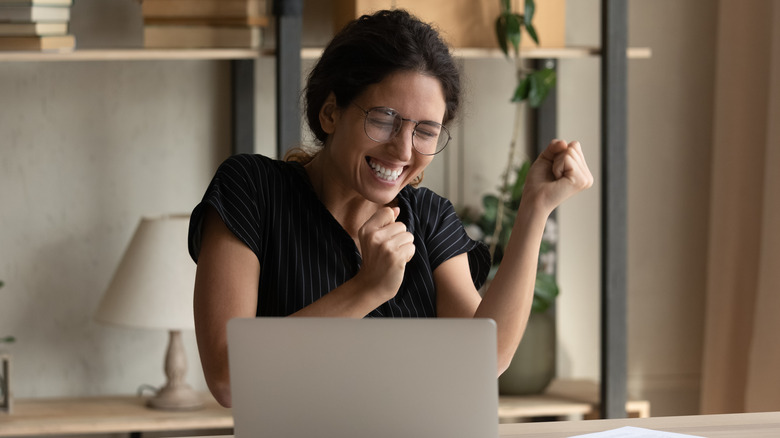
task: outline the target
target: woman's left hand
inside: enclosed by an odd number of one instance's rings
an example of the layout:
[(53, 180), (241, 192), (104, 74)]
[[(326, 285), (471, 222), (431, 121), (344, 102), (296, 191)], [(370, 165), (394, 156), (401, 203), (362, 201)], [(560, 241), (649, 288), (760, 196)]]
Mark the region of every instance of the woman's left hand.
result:
[(550, 213), (565, 200), (577, 193), (592, 186), (594, 179), (587, 165), (580, 143), (576, 141), (569, 143), (556, 139), (551, 142), (532, 165), (528, 173), (523, 194), (523, 199), (542, 209), (548, 214)]

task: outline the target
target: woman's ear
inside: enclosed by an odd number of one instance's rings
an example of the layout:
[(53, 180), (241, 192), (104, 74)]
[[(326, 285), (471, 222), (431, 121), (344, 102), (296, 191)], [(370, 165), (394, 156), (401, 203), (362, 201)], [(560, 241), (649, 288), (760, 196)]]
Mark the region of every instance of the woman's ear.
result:
[(337, 105), (335, 95), (331, 92), (321, 107), (319, 114), (319, 121), (324, 132), (328, 134), (333, 134), (337, 122), (340, 115), (340, 109)]

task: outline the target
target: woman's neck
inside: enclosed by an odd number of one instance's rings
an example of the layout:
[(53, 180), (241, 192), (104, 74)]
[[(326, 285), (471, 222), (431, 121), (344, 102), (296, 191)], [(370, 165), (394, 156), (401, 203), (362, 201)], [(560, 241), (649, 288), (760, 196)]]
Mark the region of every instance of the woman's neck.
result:
[(360, 228), (381, 206), (368, 200), (352, 189), (339, 184), (335, 179), (328, 177), (327, 165), (327, 157), (322, 151), (308, 163), (304, 167), (308, 175), (315, 194), (339, 223), (355, 240), (358, 245), (357, 234)]

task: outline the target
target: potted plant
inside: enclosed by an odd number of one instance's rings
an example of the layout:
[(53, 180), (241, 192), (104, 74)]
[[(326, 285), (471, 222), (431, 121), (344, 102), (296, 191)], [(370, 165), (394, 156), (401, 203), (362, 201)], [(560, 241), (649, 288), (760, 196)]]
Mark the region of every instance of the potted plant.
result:
[[(15, 340), (15, 338), (11, 336), (0, 337), (0, 344), (5, 343), (13, 343)], [(1, 289), (4, 285), (4, 282), (0, 280), (0, 287)]]
[[(15, 338), (12, 336), (3, 336), (5, 337), (0, 337), (0, 344), (7, 343), (5, 344), (9, 344), (15, 342)], [(1, 289), (4, 285), (4, 281), (0, 281), (0, 287)]]
[[(473, 237), (486, 243), (490, 249), (492, 265), (488, 280), (492, 279), (502, 259), (520, 203), (527, 174), (532, 163), (527, 158), (517, 165), (517, 151), (523, 124), (521, 105), (525, 102), (533, 108), (541, 105), (555, 84), (556, 78), (555, 71), (551, 69), (532, 70), (525, 67), (521, 54), (521, 37), (523, 29), (539, 45), (538, 35), (533, 25), (535, 6), (534, 0), (525, 0), (523, 14), (512, 11), (512, 0), (499, 0), (501, 7), (495, 28), (499, 46), (507, 58), (513, 60), (517, 80), (510, 100), (515, 103), (515, 115), (506, 168), (502, 176), (497, 194), (484, 195), (481, 215), (475, 215), (467, 209), (461, 216), (468, 231)], [(543, 392), (554, 376), (556, 340), (554, 321), (548, 310), (555, 300), (559, 292), (554, 273), (556, 232), (554, 220), (549, 219), (540, 250), (540, 257), (536, 278), (531, 316), (521, 343), (509, 368), (499, 379), (499, 390), (505, 394), (530, 394)]]
[[(9, 344), (15, 342), (15, 338), (12, 336), (3, 336), (5, 337), (0, 337), (0, 344), (7, 343), (5, 344)], [(0, 287), (1, 289), (4, 285), (4, 281), (0, 281)]]
[[(8, 373), (8, 366), (7, 362), (9, 359), (0, 348), (0, 411), (10, 412), (11, 405), (10, 396), (11, 398)], [(5, 336), (0, 339), (0, 347), (3, 344), (9, 344), (15, 342), (15, 338), (11, 336)], [(0, 289), (5, 284), (0, 280)]]
[[(541, 244), (531, 314), (521, 342), (509, 367), (499, 379), (499, 389), (502, 394), (515, 395), (537, 394), (543, 392), (555, 375), (556, 359), (556, 338), (554, 318), (549, 310), (558, 295), (559, 290), (554, 274), (556, 234), (554, 220), (549, 218)], [(488, 282), (493, 278), (501, 262), (521, 198), (526, 176), (530, 166), (530, 161), (526, 161), (516, 168), (513, 184), (507, 188), (509, 195), (507, 199), (501, 200), (497, 194), (488, 194), (483, 197), (483, 209), (481, 214), (475, 215), (468, 210), (461, 216), (468, 232), (472, 237), (488, 244), (491, 249), (492, 266), (488, 278)]]

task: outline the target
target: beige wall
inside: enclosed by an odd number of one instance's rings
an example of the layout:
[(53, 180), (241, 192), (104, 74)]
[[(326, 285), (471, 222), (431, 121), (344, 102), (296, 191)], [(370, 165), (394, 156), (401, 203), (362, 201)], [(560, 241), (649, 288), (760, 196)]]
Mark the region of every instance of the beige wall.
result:
[[(141, 215), (190, 210), (197, 203), (217, 164), (229, 153), (228, 75), (226, 62), (194, 61), (143, 62), (7, 63), (0, 65), (0, 241), (0, 278), (7, 283), (0, 291), (0, 335), (16, 335), (14, 388), (18, 397), (134, 392), (141, 383), (161, 384), (166, 334), (108, 327), (92, 322), (91, 315)], [(711, 116), (716, 12), (708, 0), (630, 2), (630, 44), (653, 48), (653, 59), (629, 61), (629, 84), (629, 384), (633, 395), (652, 400), (654, 414), (693, 413), (697, 406), (701, 332)], [(463, 119), (455, 130), (456, 144), (437, 160), (426, 176), (427, 184), (461, 205), (478, 205), (481, 194), (496, 187), (508, 140), (512, 106), (505, 102), (513, 78), (503, 59), (463, 60), (467, 92)], [(560, 224), (559, 376), (598, 378), (598, 229), (599, 182), (594, 188), (560, 208)], [(560, 137), (582, 141), (595, 174), (599, 175), (598, 58), (561, 61), (559, 85)], [(258, 63), (257, 152), (274, 154), (273, 59), (263, 58)], [(598, 0), (568, 1), (567, 40), (571, 43), (598, 43)], [(122, 2), (121, 25), (98, 28), (84, 24), (94, 46), (107, 41), (138, 41), (139, 19), (133, 2)], [(190, 358), (189, 380), (198, 388), (204, 387), (191, 333), (186, 344)], [(106, 5), (102, 0), (80, 0), (79, 5), (95, 14)], [(317, 35), (304, 40), (317, 42), (328, 29), (315, 19)]]
[[(0, 95), (3, 103), (0, 130), (3, 134), (0, 164), (0, 276), (7, 285), (0, 290), (0, 332), (18, 337), (13, 347), (14, 373), (12, 384), (18, 397), (107, 393), (133, 393), (141, 383), (162, 384), (162, 364), (167, 334), (101, 326), (90, 318), (141, 216), (191, 211), (216, 165), (228, 151), (228, 116), (226, 112), (228, 72), (224, 64), (208, 62), (126, 62), (82, 63), (60, 62), (56, 63), (4, 63), (0, 69)], [(189, 344), (191, 375), (196, 381), (199, 373), (193, 344)]]
[[(630, 60), (628, 64), (628, 380), (630, 396), (651, 400), (653, 415), (689, 414), (698, 412), (704, 290), (714, 72), (716, 9), (710, 0), (680, 2), (667, 0), (650, 2), (629, 1), (629, 46), (652, 48), (652, 59)], [(559, 349), (559, 376), (599, 378), (598, 306), (599, 188), (598, 177), (594, 189), (560, 207), (561, 237), (560, 250)], [(599, 65), (597, 60), (574, 60), (562, 62), (559, 104), (561, 121), (560, 136), (596, 143), (587, 156), (596, 176), (600, 171), (597, 143), (599, 139), (597, 94)], [(567, 2), (567, 44), (599, 44), (598, 0)]]
[(653, 47), (653, 59), (632, 63), (629, 68), (629, 243), (629, 308), (629, 389), (653, 401), (653, 412), (659, 415), (697, 412), (703, 334), (704, 292), (705, 287), (711, 153), (717, 11), (714, 2), (706, 0), (686, 1), (663, 0), (652, 2), (631, 1), (631, 44)]

